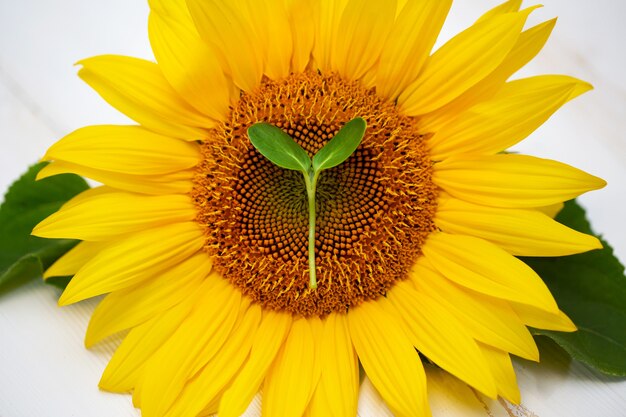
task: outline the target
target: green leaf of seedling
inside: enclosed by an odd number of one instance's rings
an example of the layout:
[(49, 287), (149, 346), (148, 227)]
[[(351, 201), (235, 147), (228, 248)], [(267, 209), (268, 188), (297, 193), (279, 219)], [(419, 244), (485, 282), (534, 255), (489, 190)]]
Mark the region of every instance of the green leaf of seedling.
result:
[(339, 131), (313, 158), (313, 168), (314, 172), (318, 172), (324, 170), (334, 167), (342, 163), (352, 155), (362, 141), (366, 128), (366, 123), (364, 119), (357, 117), (345, 124)]
[[(542, 278), (554, 296), (559, 306), (579, 328), (577, 332), (567, 333), (538, 329), (533, 329), (533, 334), (544, 335), (552, 339), (574, 358), (606, 374), (626, 377), (626, 278), (624, 268), (613, 254), (611, 247), (603, 241), (604, 248), (580, 254), (555, 258), (523, 258)], [(589, 234), (593, 233), (582, 208), (574, 201), (569, 201), (555, 220), (578, 231)]]
[(273, 163), (278, 166), (286, 169), (300, 171), (304, 173), (309, 172), (311, 165), (311, 161), (308, 155), (304, 149), (292, 139), (289, 135), (279, 128), (267, 123), (256, 123), (248, 128), (248, 135), (253, 146), (264, 156)]
[(64, 174), (44, 179), (40, 181), (35, 181), (36, 175), (47, 163), (41, 163), (34, 166), (10, 187), (0, 208), (0, 292), (4, 292), (41, 275), (52, 263), (75, 245), (78, 241), (62, 239), (46, 239), (35, 237), (30, 234), (34, 226), (46, 217), (56, 211), (68, 200), (88, 187), (85, 181), (78, 176), (71, 174)]
[(248, 128), (248, 135), (252, 144), (260, 153), (277, 166), (287, 169), (300, 171), (303, 175), (306, 186), (309, 215), (308, 255), (310, 280), (309, 287), (313, 289), (317, 288), (315, 253), (316, 207), (316, 188), (319, 175), (321, 171), (337, 166), (346, 160), (358, 147), (364, 135), (367, 123), (361, 118), (357, 117), (344, 125), (340, 130), (314, 157), (312, 162), (304, 149), (298, 144), (286, 133), (277, 127), (266, 123), (257, 123)]

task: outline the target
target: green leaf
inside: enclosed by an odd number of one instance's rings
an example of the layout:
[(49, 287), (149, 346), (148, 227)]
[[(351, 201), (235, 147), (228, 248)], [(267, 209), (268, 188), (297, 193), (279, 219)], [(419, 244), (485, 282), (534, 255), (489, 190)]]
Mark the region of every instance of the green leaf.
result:
[(46, 217), (59, 209), (62, 204), (77, 194), (89, 188), (87, 184), (81, 177), (71, 174), (64, 174), (44, 179), (40, 181), (35, 181), (36, 175), (47, 163), (40, 163), (33, 166), (18, 180), (10, 187), (0, 208), (0, 290), (4, 292), (33, 278), (40, 277), (45, 269), (76, 244), (76, 240), (56, 239), (44, 239), (36, 237), (30, 235), (33, 227)]
[[(555, 258), (528, 258), (522, 259), (541, 276), (551, 291), (560, 307), (578, 327), (578, 332), (566, 333), (536, 329), (533, 333), (550, 337), (574, 358), (604, 373), (619, 376), (626, 376), (626, 278), (624, 274), (624, 268), (613, 254), (612, 248), (603, 240), (604, 249), (571, 256)], [(582, 208), (575, 201), (569, 201), (555, 219), (576, 230), (589, 234), (593, 233)]]
[(311, 161), (308, 155), (304, 149), (292, 139), (289, 135), (279, 128), (267, 123), (257, 123), (248, 128), (248, 135), (252, 144), (260, 153), (277, 166), (287, 169), (305, 172), (309, 172), (311, 165)]
[(45, 282), (50, 285), (54, 286), (61, 289), (65, 289), (69, 283), (73, 276), (62, 276), (58, 277), (51, 277), (47, 278)]
[(363, 118), (357, 117), (345, 124), (339, 131), (313, 158), (313, 166), (314, 172), (318, 172), (324, 170), (334, 167), (344, 162), (357, 148), (361, 142), (366, 129), (366, 123)]

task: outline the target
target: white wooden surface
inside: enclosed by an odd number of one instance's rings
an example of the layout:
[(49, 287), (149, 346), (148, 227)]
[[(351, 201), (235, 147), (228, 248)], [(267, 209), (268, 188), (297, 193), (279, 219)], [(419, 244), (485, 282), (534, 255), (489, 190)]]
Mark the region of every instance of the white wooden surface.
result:
[[(151, 58), (146, 29), (148, 8), (143, 0), (111, 0), (104, 2), (77, 0), (0, 0), (0, 192), (4, 190), (59, 137), (80, 126), (99, 123), (126, 123), (127, 119), (109, 107), (75, 76), (74, 61), (101, 53), (116, 53)], [(525, 70), (524, 74), (563, 73), (577, 76), (591, 82), (597, 89), (567, 106), (517, 149), (536, 155), (565, 161), (607, 179), (610, 187), (582, 198), (596, 229), (604, 234), (622, 260), (626, 260), (626, 223), (624, 219), (626, 164), (626, 56), (624, 52), (626, 2), (614, 0), (544, 0), (545, 8), (533, 13), (532, 22), (560, 16), (555, 32), (544, 52)], [(56, 306), (57, 290), (38, 283), (32, 283), (0, 299), (0, 417), (139, 416), (128, 396), (100, 392), (97, 387), (99, 376), (113, 350), (115, 341), (86, 351), (82, 345), (84, 330), (95, 301), (90, 301), (61, 309)], [(434, 416), (618, 417), (626, 415), (626, 381), (604, 377), (577, 363), (571, 363), (556, 351), (547, 350), (552, 360), (539, 365), (521, 361), (516, 362), (524, 407), (515, 409), (493, 401), (484, 404), (465, 387), (433, 369), (429, 391)], [(446, 39), (470, 23), (487, 8), (499, 2), (491, 0), (458, 0), (441, 37)], [(359, 413), (362, 417), (390, 415), (368, 382), (363, 385)], [(259, 415), (257, 402), (250, 407), (249, 416)]]

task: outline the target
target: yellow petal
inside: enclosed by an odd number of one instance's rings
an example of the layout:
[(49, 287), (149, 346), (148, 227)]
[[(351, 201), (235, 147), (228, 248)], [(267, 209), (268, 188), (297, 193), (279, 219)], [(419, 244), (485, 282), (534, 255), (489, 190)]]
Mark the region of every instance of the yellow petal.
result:
[(201, 283), (211, 271), (212, 263), (203, 251), (164, 271), (155, 278), (129, 288), (114, 292), (106, 296), (98, 305), (92, 315), (85, 336), (85, 344), (88, 348), (108, 336), (118, 332), (138, 325), (168, 309), (182, 301), (188, 300), (198, 289)]
[(426, 417), (431, 416), (426, 393), (426, 378), (420, 358), (398, 322), (399, 318), (391, 316), (379, 303), (389, 302), (383, 297), (375, 301), (366, 302), (355, 308), (351, 308), (348, 313), (348, 321), (351, 338), (361, 363), (367, 375), (394, 414), (399, 417)]
[(342, 35), (337, 37), (331, 63), (332, 69), (337, 71), (340, 75), (347, 79), (353, 80), (361, 78), (377, 61), (382, 51), (393, 24), (396, 12), (396, 0), (349, 0), (342, 14), (339, 27)]
[(139, 377), (135, 383), (134, 388), (132, 392), (132, 403), (135, 408), (141, 408), (142, 398), (142, 394), (141, 396), (142, 391), (143, 383), (146, 380)]
[(190, 30), (195, 30), (195, 26), (188, 11), (187, 5), (185, 0), (148, 0), (150, 11), (163, 16), (166, 16), (185, 25), (189, 26)]
[(363, 76), (361, 77), (359, 81), (362, 86), (367, 89), (373, 89), (377, 87), (376, 83), (377, 65), (379, 64), (375, 64), (374, 66), (367, 70)]
[(262, 47), (264, 52), (264, 73), (269, 77), (273, 79), (279, 79), (289, 75), (292, 56), (293, 41), (292, 36), (292, 27), (290, 23), (285, 1), (283, 0), (259, 1), (254, 0), (246, 2), (255, 21), (264, 23), (253, 25), (259, 37), (257, 45)]
[(478, 343), (486, 360), (489, 365), (497, 387), (498, 395), (515, 404), (519, 404), (521, 399), (519, 389), (517, 385), (515, 372), (509, 354), (503, 351), (484, 344)]
[(245, 6), (240, 2), (225, 2), (221, 0), (187, 0), (189, 11), (200, 35), (205, 42), (218, 50), (220, 58), (224, 61), (224, 66), (236, 85), (244, 91), (251, 91), (259, 85), (263, 72), (264, 59), (263, 54), (264, 48), (262, 44), (257, 38), (248, 10), (244, 10)]
[(291, 327), (292, 319), (290, 314), (266, 311), (254, 339), (249, 358), (229, 388), (224, 394), (220, 404), (219, 413), (220, 417), (238, 417), (243, 414), (257, 392), (270, 366), (283, 343)]
[(443, 106), (470, 88), (494, 70), (503, 60), (515, 44), (529, 12), (520, 12), (501, 15), (472, 26), (453, 38), (434, 53), (418, 79), (406, 88), (397, 101), (404, 114), (415, 116), (430, 112)]
[(560, 212), (564, 207), (564, 203), (560, 202), (562, 203), (558, 203), (547, 206), (537, 207), (536, 210), (554, 219)]
[(499, 413), (493, 414), (486, 412), (484, 401), (478, 393), (466, 384), (447, 372), (438, 367), (427, 364), (425, 366), (428, 382), (428, 398), (435, 415), (444, 417), (511, 417)]
[(378, 94), (391, 100), (395, 100), (406, 87), (417, 78), (426, 62), (452, 4), (452, 0), (409, 0), (400, 12), (382, 51), (376, 77), (376, 90)]
[[(164, 76), (181, 97), (199, 111), (215, 120), (225, 120), (230, 102), (231, 80), (227, 78), (214, 51), (199, 36), (188, 12), (184, 0), (174, 2), (164, 2), (171, 7), (165, 7), (163, 12), (159, 13), (159, 9), (152, 8), (149, 18), (149, 32), (150, 41), (154, 55)], [(180, 9), (178, 13), (174, 14), (168, 9), (175, 7)]]
[(334, 313), (328, 316), (324, 322), (324, 329), (322, 337), (318, 342), (321, 355), (321, 376), (315, 392), (307, 411), (311, 417), (354, 417), (357, 413), (357, 406), (359, 387), (359, 375), (358, 360), (350, 338), (346, 314)]
[(470, 202), (497, 207), (520, 208), (540, 207), (572, 199), (588, 191), (601, 188), (607, 185), (605, 181), (568, 165), (555, 161), (523, 155), (503, 154), (499, 155), (473, 156), (466, 155), (435, 164), (434, 182), (454, 197)]
[(188, 258), (202, 248), (204, 241), (202, 231), (196, 223), (190, 222), (164, 226), (134, 234), (109, 246), (98, 254), (79, 270), (60, 297), (59, 304), (65, 305), (98, 295), (128, 287), (151, 277), (163, 270)]
[(547, 75), (528, 78), (509, 82), (491, 99), (474, 106), (450, 123), (444, 126), (431, 137), (427, 143), (431, 151), (431, 157), (435, 160), (441, 160), (462, 153), (475, 153), (492, 154), (500, 152), (516, 144), (534, 131), (565, 103), (582, 93), (591, 89), (590, 85), (574, 78), (566, 76), (551, 76)]
[(108, 192), (62, 208), (38, 224), (33, 231), (33, 235), (50, 238), (67, 238), (91, 241), (106, 240), (118, 235), (134, 232), (154, 227), (193, 220), (197, 214), (189, 196), (182, 195), (150, 196), (120, 192)]
[(421, 259), (410, 272), (409, 277), (417, 289), (435, 299), (460, 321), (473, 338), (477, 340), (527, 359), (538, 361), (539, 353), (533, 337), (507, 302), (469, 290), (457, 285), (426, 265)]
[(522, 0), (509, 0), (491, 9), (482, 15), (476, 22), (477, 23), (483, 22), (488, 20), (496, 16), (508, 13), (517, 12), (521, 6)]
[(97, 198), (100, 196), (110, 193), (120, 192), (114, 188), (106, 186), (98, 186), (96, 187), (90, 188), (78, 194), (62, 205), (62, 209), (69, 209), (77, 205), (82, 204), (87, 201), (93, 198)]
[(84, 127), (73, 132), (63, 138), (50, 147), (42, 160), (59, 160), (88, 166), (95, 169), (139, 175), (155, 175), (168, 173), (193, 167), (199, 163), (201, 159), (199, 147), (196, 143), (189, 143), (157, 134), (138, 126), (126, 126), (105, 125)]
[(535, 26), (521, 33), (516, 43), (499, 66), (491, 73), (471, 88), (444, 106), (428, 114), (420, 116), (420, 129), (425, 133), (439, 131), (446, 124), (453, 123), (456, 118), (467, 109), (480, 102), (488, 100), (500, 90), (507, 79), (536, 56), (546, 43), (557, 20), (553, 19)]
[(317, 336), (321, 336), (318, 332), (321, 325), (319, 318), (315, 317), (295, 319), (285, 342), (266, 376), (263, 391), (262, 414), (268, 417), (299, 416), (303, 415), (312, 395), (320, 376), (319, 355), (316, 351)]
[(527, 265), (498, 247), (481, 239), (466, 236), (438, 233), (431, 235), (423, 248), (424, 255), (439, 272), (449, 279), (465, 287), (495, 297), (531, 305), (550, 312), (557, 312), (558, 308), (548, 289), (538, 275)]
[(99, 387), (108, 391), (119, 392), (125, 392), (134, 389), (141, 377), (145, 363), (170, 337), (189, 313), (193, 304), (194, 296), (188, 302), (179, 304), (131, 330), (117, 349), (105, 369), (99, 383)]
[(299, 73), (304, 71), (310, 63), (313, 46), (315, 39), (315, 23), (312, 17), (314, 13), (314, 7), (311, 0), (287, 0), (288, 6), (288, 19), (291, 29), (293, 46), (292, 47), (291, 72)]
[(494, 83), (494, 80), (498, 79), (503, 81), (507, 79), (533, 59), (542, 49), (551, 34), (557, 19), (552, 19), (530, 28), (521, 33), (515, 45), (497, 69), (487, 77), (490, 83)]
[(258, 329), (262, 311), (260, 305), (254, 304), (248, 310), (241, 314), (232, 332), (219, 351), (193, 378), (186, 383), (184, 389), (171, 408), (165, 413), (164, 417), (179, 417), (196, 416), (219, 395), (245, 360), (251, 347), (253, 339)]
[[(210, 403), (206, 405), (202, 411), (198, 413), (197, 417), (213, 417), (217, 414), (222, 397), (225, 390), (224, 388), (214, 399), (210, 401)], [(227, 388), (232, 382), (232, 380), (226, 384)]]
[(495, 398), (497, 391), (488, 366), (475, 341), (464, 328), (462, 322), (457, 320), (446, 308), (424, 292), (415, 291), (408, 282), (400, 282), (386, 296), (397, 310), (397, 315), (403, 317), (405, 331), (414, 346), (423, 354), (439, 366), (490, 397)]
[(555, 313), (547, 312), (528, 305), (517, 303), (511, 303), (511, 306), (522, 322), (531, 327), (548, 330), (552, 330), (566, 332), (572, 332), (577, 330), (576, 325), (568, 318), (566, 314), (559, 310)]
[(337, 40), (343, 33), (340, 29), (339, 24), (344, 10), (349, 0), (328, 0), (324, 1), (319, 1), (314, 3), (314, 13), (313, 17), (315, 24), (315, 40), (313, 48), (313, 54), (317, 67), (323, 71), (330, 71), (333, 57), (336, 52), (335, 47), (337, 44)]
[(45, 279), (52, 277), (69, 276), (76, 274), (81, 268), (107, 246), (109, 245), (109, 242), (80, 242), (73, 248), (67, 252), (54, 263), (44, 272), (43, 277)]
[(207, 285), (199, 290), (200, 294), (192, 312), (174, 333), (145, 366), (141, 389), (142, 405), (142, 413), (144, 417), (162, 416), (175, 401), (189, 379), (199, 371), (217, 352), (231, 333), (241, 307), (241, 293), (220, 277), (212, 275), (207, 281)]
[[(204, 407), (197, 415), (197, 417), (212, 417), (217, 414), (222, 396), (231, 383), (233, 378), (231, 380), (225, 383), (223, 388), (215, 395), (213, 397)], [(177, 403), (175, 403), (171, 410), (177, 407)]]
[(95, 169), (82, 165), (61, 161), (57, 161), (49, 164), (39, 171), (37, 175), (37, 180), (60, 174), (71, 173), (86, 177), (113, 187), (132, 192), (155, 195), (172, 194), (186, 194), (193, 188), (192, 177), (196, 173), (192, 170), (179, 171), (168, 174), (154, 175), (150, 176), (144, 175), (135, 175)]
[(565, 256), (603, 247), (599, 240), (593, 236), (580, 233), (557, 222), (548, 216), (536, 210), (512, 209), (493, 208), (465, 202), (461, 200), (450, 198), (440, 203), (436, 215), (436, 225), (442, 230), (449, 233), (474, 236), (492, 242), (516, 256)]
[[(206, 333), (213, 333), (213, 326), (218, 326), (212, 337), (205, 339), (210, 341), (201, 348), (200, 352), (192, 362), (190, 375), (195, 375), (219, 350), (229, 335), (237, 318), (241, 316), (247, 310), (251, 303), (250, 299), (242, 296), (241, 292), (230, 285), (231, 284), (218, 274), (214, 273), (208, 277), (214, 280), (218, 280), (220, 283), (208, 291), (210, 300), (221, 299), (224, 303), (221, 308), (227, 310), (232, 309), (227, 319), (222, 320), (218, 323), (210, 326)], [(214, 311), (210, 308), (203, 310), (201, 306), (199, 315), (209, 316)], [(215, 295), (224, 287), (224, 296)], [(204, 299), (205, 304), (209, 299)], [(202, 323), (201, 326), (206, 326)]]
[(157, 64), (141, 59), (122, 56), (103, 55), (82, 60), (78, 64), (82, 65), (78, 75), (104, 98), (107, 102), (132, 119), (149, 129), (162, 134), (189, 140), (197, 140), (206, 137), (206, 129), (215, 126), (215, 121), (199, 113), (178, 95), (163, 76)]

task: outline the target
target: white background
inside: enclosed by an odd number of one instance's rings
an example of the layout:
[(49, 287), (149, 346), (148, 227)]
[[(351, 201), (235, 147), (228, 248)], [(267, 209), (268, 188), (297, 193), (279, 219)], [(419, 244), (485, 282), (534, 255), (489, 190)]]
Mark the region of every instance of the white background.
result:
[[(148, 9), (145, 1), (131, 0), (87, 1), (81, 0), (0, 0), (0, 192), (41, 156), (50, 144), (76, 128), (90, 124), (127, 123), (128, 119), (114, 111), (76, 77), (73, 63), (88, 56), (111, 53), (151, 58), (146, 29)], [(592, 83), (596, 89), (569, 104), (516, 149), (530, 154), (564, 161), (606, 179), (610, 186), (581, 198), (597, 231), (603, 233), (621, 259), (626, 261), (626, 223), (624, 219), (626, 164), (626, 58), (623, 43), (626, 38), (626, 3), (618, 0), (544, 0), (545, 7), (533, 13), (533, 24), (560, 15), (554, 35), (540, 56), (524, 70), (523, 74), (560, 73), (576, 76)], [(97, 381), (115, 345), (115, 340), (88, 351), (81, 346), (84, 330), (95, 301), (90, 301), (61, 309), (56, 306), (57, 290), (38, 283), (33, 283), (0, 298), (0, 417), (137, 416), (128, 396), (98, 392)], [(549, 417), (564, 416), (597, 417), (616, 417), (626, 415), (626, 381), (599, 376), (580, 364), (570, 363), (559, 354), (549, 350), (552, 361), (541, 365), (520, 361), (516, 364), (525, 408), (516, 409), (511, 415)], [(454, 380), (433, 385), (430, 393), (434, 416), (485, 416), (487, 411), (455, 398)], [(440, 40), (445, 40), (469, 24), (496, 1), (457, 0)], [(360, 416), (379, 416), (388, 413), (367, 383), (362, 389)], [(508, 415), (498, 402), (488, 402), (492, 415)], [(250, 408), (250, 415), (256, 415), (258, 403)]]

